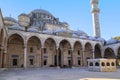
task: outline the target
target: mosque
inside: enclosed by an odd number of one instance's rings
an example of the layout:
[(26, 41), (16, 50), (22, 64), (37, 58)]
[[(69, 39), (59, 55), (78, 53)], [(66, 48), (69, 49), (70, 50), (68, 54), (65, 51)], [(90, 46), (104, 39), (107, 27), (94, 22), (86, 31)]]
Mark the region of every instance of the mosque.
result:
[(0, 12), (0, 67), (3, 68), (26, 68), (53, 67), (83, 67), (87, 66), (87, 59), (104, 58), (110, 58), (115, 59), (117, 60), (117, 64), (119, 67), (120, 63), (120, 41), (119, 41), (112, 39), (108, 41), (104, 40), (106, 39), (101, 38), (100, 32), (99, 13), (100, 11), (98, 7), (98, 0), (91, 0), (90, 3), (92, 7), (91, 13), (92, 15), (94, 33), (94, 37), (88, 36), (85, 32), (80, 30), (75, 31), (69, 29), (69, 24), (66, 22), (61, 22), (58, 18), (54, 17), (51, 13), (45, 10), (41, 9), (36, 9), (27, 14), (23, 13), (19, 15), (18, 16), (18, 20), (13, 19), (15, 18), (9, 17), (3, 17), (1, 9)]

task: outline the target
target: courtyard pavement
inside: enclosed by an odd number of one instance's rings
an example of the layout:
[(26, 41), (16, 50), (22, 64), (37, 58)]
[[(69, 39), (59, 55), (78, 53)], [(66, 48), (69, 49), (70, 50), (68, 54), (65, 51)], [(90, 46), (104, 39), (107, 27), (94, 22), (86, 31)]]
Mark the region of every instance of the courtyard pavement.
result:
[(28, 69), (11, 69), (0, 72), (0, 80), (79, 80), (83, 78), (107, 78), (116, 79), (120, 80), (120, 69), (117, 69), (117, 72), (93, 72), (89, 71), (85, 68), (76, 68), (72, 69), (68, 68), (64, 69), (50, 68), (32, 68)]

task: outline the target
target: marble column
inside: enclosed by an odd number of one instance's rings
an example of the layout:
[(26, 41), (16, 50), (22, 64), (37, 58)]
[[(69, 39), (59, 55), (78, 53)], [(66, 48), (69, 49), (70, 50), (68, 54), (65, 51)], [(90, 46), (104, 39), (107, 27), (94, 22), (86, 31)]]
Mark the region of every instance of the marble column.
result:
[(95, 59), (95, 55), (94, 48), (92, 51), (93, 59)]
[(60, 67), (59, 64), (59, 48), (56, 48), (56, 52), (57, 64), (58, 69)]
[(42, 47), (41, 50), (41, 67), (45, 66), (44, 65), (43, 63), (44, 61), (44, 47)]
[(70, 53), (71, 51), (71, 67), (75, 66), (73, 64), (73, 49), (71, 49)]
[(2, 64), (3, 60), (3, 46), (0, 46), (1, 51), (0, 52), (0, 56), (1, 54), (0, 59), (0, 67), (2, 67), (3, 63)]
[(3, 50), (2, 61), (2, 68), (5, 68), (7, 63), (6, 62), (6, 55), (7, 51), (5, 50)]
[(85, 61), (85, 54), (84, 56), (85, 52), (83, 49), (82, 54), (82, 59), (83, 63), (82, 61), (82, 66), (85, 66), (85, 63), (84, 65)]
[(25, 45), (24, 50), (24, 68), (27, 68), (27, 47)]

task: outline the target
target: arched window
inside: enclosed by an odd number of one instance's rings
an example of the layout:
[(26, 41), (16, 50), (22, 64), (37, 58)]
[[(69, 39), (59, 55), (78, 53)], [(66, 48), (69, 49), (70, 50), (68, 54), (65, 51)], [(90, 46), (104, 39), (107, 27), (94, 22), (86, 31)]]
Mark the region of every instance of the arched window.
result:
[(107, 66), (110, 66), (110, 64), (111, 63), (107, 62)]
[(110, 64), (113, 66), (115, 66), (115, 63), (113, 62)]
[(33, 49), (34, 48), (30, 47), (30, 53), (33, 53)]
[(103, 66), (105, 66), (105, 63), (103, 62), (100, 64)]
[(94, 63), (90, 62), (90, 66), (93, 66), (93, 64)]
[(80, 55), (80, 51), (78, 49), (78, 55)]
[(99, 63), (97, 62), (96, 61), (95, 66), (99, 66)]

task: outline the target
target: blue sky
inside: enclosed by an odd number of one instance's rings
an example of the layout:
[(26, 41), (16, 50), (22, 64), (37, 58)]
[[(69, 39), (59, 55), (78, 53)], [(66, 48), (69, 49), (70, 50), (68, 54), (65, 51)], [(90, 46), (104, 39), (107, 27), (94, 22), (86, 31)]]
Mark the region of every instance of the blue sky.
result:
[[(59, 18), (61, 22), (62, 21), (65, 21), (69, 23), (70, 27), (70, 29), (74, 30), (78, 30), (79, 29), (84, 31), (91, 36), (93, 36), (92, 18), (90, 11), (91, 10), (90, 1), (91, 0), (0, 0), (0, 7), (2, 11), (4, 17), (12, 15), (11, 16), (16, 19), (17, 19), (17, 16), (22, 13), (28, 13), (35, 9), (37, 9), (41, 8), (47, 10), (54, 15), (54, 16)], [(99, 0), (99, 7), (101, 11), (100, 12), (100, 19), (101, 33), (101, 37), (105, 38), (107, 40), (111, 38), (111, 37), (118, 36), (120, 35), (120, 29), (119, 31), (120, 23), (120, 8), (119, 10), (120, 4), (120, 0)]]

